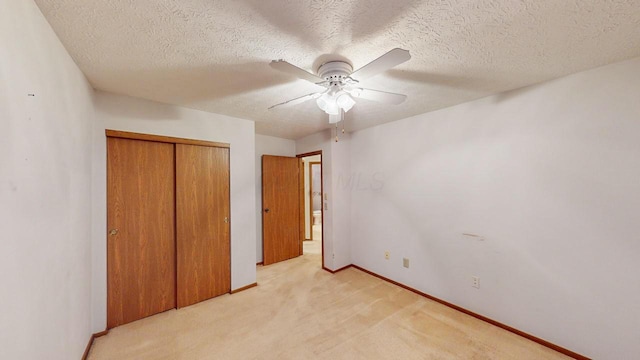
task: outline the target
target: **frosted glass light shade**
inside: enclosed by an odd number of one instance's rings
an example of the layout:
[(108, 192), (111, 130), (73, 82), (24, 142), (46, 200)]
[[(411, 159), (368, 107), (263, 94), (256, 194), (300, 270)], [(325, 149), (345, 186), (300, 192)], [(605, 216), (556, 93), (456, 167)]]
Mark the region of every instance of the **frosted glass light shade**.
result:
[(352, 108), (355, 103), (355, 102), (349, 95), (349, 94), (343, 92), (343, 93), (339, 95), (336, 99), (336, 101), (337, 105), (341, 108), (346, 112), (347, 112)]
[(321, 97), (316, 100), (318, 107), (322, 110), (326, 112), (326, 110), (329, 104), (334, 101), (333, 100), (332, 97), (326, 94), (323, 94)]
[(317, 105), (320, 109), (324, 111), (328, 114), (330, 115), (334, 115), (339, 114), (339, 110), (340, 110), (336, 102), (335, 98), (330, 95), (326, 94), (325, 94), (316, 100)]
[(352, 108), (355, 102), (348, 93), (341, 91), (336, 94), (332, 94), (326, 93), (324, 94), (316, 100), (318, 107), (326, 113), (330, 115), (339, 115), (341, 110), (348, 111)]
[(328, 103), (326, 109), (324, 109), (325, 112), (330, 115), (338, 115), (340, 111), (340, 109), (336, 103), (334, 102), (330, 102), (332, 103)]

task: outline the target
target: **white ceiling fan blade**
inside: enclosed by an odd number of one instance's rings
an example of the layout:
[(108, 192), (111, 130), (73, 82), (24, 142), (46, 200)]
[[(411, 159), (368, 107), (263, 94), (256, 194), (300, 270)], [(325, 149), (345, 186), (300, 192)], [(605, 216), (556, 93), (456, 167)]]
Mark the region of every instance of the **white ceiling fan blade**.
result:
[(275, 69), (294, 76), (299, 78), (316, 84), (325, 81), (321, 78), (302, 69), (283, 60), (273, 60), (270, 64), (271, 67)]
[(286, 101), (272, 106), (267, 109), (270, 110), (276, 107), (284, 106), (286, 107), (295, 105), (314, 99), (316, 99), (322, 95), (324, 93), (311, 93), (306, 95)]
[(409, 51), (397, 48), (395, 48), (366, 65), (357, 70), (350, 75), (350, 77), (358, 81), (360, 81), (376, 75), (392, 68), (407, 61), (411, 58)]
[(397, 105), (405, 101), (407, 97), (406, 95), (375, 90), (359, 88), (356, 88), (350, 91), (349, 91), (352, 96), (377, 102), (387, 104)]

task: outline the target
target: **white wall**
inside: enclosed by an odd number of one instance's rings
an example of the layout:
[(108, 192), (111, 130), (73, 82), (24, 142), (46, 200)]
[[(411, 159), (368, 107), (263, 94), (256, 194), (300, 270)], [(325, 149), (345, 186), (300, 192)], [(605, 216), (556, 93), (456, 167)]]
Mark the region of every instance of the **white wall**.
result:
[(91, 334), (91, 296), (90, 292), (91, 270), (91, 121), (94, 116), (92, 100), (93, 91), (32, 0), (2, 0), (0, 7), (0, 122), (2, 126), (0, 137), (0, 271), (2, 278), (0, 302), (0, 358), (8, 359), (80, 359)]
[(332, 218), (331, 227), (331, 239), (333, 243), (333, 270), (339, 269), (352, 263), (350, 252), (351, 224), (350, 219), (351, 205), (350, 196), (352, 179), (351, 172), (351, 142), (349, 134), (341, 134), (338, 142), (332, 141), (331, 145), (330, 164), (332, 177), (330, 187), (332, 196), (329, 197), (331, 207), (329, 208)]
[[(351, 192), (351, 254), (354, 263), (380, 274), (582, 354), (599, 359), (631, 359), (640, 355), (640, 343), (637, 338), (640, 321), (640, 289), (637, 278), (640, 271), (638, 217), (640, 208), (640, 58), (568, 76), (551, 82), (352, 133), (351, 173), (360, 180)], [(480, 290), (470, 287), (473, 275), (480, 277)], [(410, 269), (402, 268), (402, 257), (411, 258)], [(384, 261), (384, 250), (392, 252), (390, 261)], [(482, 239), (463, 236), (462, 232), (480, 235)]]
[(255, 172), (255, 147), (254, 122), (246, 120), (127, 97), (96, 91), (96, 109), (97, 117), (93, 137), (93, 190), (94, 211), (93, 242), (93, 331), (99, 331), (104, 329), (106, 322), (106, 146), (105, 129), (110, 129), (230, 143), (231, 204), (231, 264), (232, 290), (256, 282), (255, 255), (256, 251)]
[(295, 141), (276, 137), (255, 134), (255, 163), (256, 185), (255, 192), (256, 196), (255, 200), (256, 218), (256, 263), (263, 262), (262, 221), (262, 155), (266, 155), (287, 156), (292, 157), (296, 156), (295, 147)]
[(349, 214), (350, 204), (349, 193), (339, 186), (339, 179), (349, 178), (349, 134), (341, 135), (340, 141), (336, 143), (330, 129), (296, 140), (296, 153), (300, 154), (322, 150), (323, 191), (326, 196), (325, 205), (325, 210), (323, 214), (323, 236), (322, 243), (324, 254), (324, 267), (334, 270), (351, 264), (349, 241)]

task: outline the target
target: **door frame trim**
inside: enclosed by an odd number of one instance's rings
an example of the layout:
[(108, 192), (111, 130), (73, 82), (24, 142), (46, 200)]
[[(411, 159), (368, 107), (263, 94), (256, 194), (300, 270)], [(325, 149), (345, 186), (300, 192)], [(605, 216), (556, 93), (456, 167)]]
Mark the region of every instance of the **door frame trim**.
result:
[[(323, 154), (323, 150), (316, 150), (318, 151), (309, 152), (301, 154), (295, 156), (300, 159), (302, 168), (301, 170), (304, 174), (304, 163), (301, 158), (317, 155), (320, 155), (320, 168), (321, 190), (321, 225), (322, 229), (321, 238), (322, 236), (321, 245), (321, 253), (322, 259), (321, 268), (325, 269), (324, 242), (325, 244), (325, 226), (324, 222), (325, 218), (324, 203), (324, 187)], [(304, 186), (300, 190), (300, 195), (303, 200), (304, 198)], [(300, 225), (304, 228), (305, 216), (302, 216), (301, 219), (302, 224)], [(300, 240), (302, 245), (305, 236), (302, 236)]]

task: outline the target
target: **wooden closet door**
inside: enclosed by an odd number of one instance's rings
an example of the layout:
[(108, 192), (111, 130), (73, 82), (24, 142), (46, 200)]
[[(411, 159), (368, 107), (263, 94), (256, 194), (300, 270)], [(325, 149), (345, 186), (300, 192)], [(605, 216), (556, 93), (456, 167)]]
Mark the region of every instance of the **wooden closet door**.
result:
[(111, 328), (137, 320), (175, 307), (175, 249), (174, 144), (114, 138), (108, 137), (107, 142), (107, 260), (107, 327)]
[(231, 284), (230, 273), (230, 246), (229, 149), (223, 148), (192, 145), (176, 144), (177, 232), (177, 295), (178, 307), (184, 307), (229, 292)]

